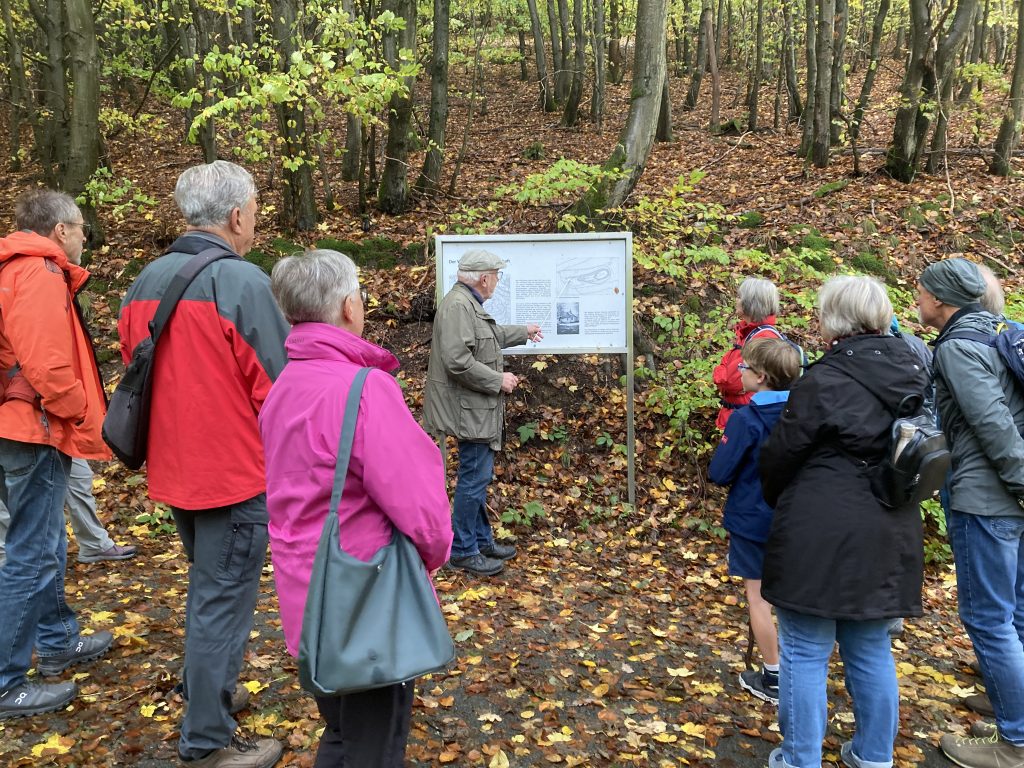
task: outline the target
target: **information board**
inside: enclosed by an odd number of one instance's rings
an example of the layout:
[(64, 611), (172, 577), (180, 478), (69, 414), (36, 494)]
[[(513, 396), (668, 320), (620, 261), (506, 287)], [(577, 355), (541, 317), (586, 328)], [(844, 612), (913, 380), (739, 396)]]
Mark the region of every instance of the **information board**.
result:
[(570, 353), (625, 353), (629, 352), (632, 330), (632, 242), (630, 233), (585, 233), (560, 235), (542, 235), (436, 236), (437, 301), (456, 283), (459, 258), (470, 249), (486, 249), (507, 262), (494, 294), (483, 306), (501, 325), (523, 325), (536, 322), (543, 329), (543, 341), (505, 349), (504, 354)]

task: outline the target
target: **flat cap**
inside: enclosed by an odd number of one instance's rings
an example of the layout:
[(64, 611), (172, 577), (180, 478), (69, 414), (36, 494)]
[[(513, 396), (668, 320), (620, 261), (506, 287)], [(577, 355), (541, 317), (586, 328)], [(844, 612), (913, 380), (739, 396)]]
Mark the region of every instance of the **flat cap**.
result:
[(969, 260), (957, 257), (943, 260), (932, 264), (925, 269), (920, 278), (921, 285), (938, 300), (948, 305), (960, 308), (978, 301), (985, 291), (986, 285), (980, 271), (975, 263)]
[(472, 272), (483, 272), (493, 270), (500, 270), (507, 266), (507, 262), (491, 252), (481, 249), (473, 249), (464, 253), (460, 259), (458, 265), (459, 271)]

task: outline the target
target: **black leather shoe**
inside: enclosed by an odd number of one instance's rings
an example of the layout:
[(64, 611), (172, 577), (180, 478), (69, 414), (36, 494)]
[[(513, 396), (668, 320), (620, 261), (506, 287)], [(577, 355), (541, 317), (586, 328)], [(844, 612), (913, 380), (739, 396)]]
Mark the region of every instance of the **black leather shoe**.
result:
[(480, 576), (488, 576), (500, 573), (504, 568), (504, 563), (500, 560), (493, 559), (482, 554), (477, 554), (472, 556), (460, 558), (453, 558), (449, 561), (452, 567)]
[(42, 683), (26, 682), (0, 693), (0, 719), (35, 715), (62, 709), (77, 696), (78, 688), (75, 683)]
[(37, 657), (36, 670), (42, 676), (57, 676), (70, 666), (86, 662), (101, 656), (108, 650), (112, 643), (113, 637), (109, 631), (103, 630), (90, 635), (80, 635), (79, 639), (74, 643), (69, 651), (59, 654)]
[(504, 561), (514, 558), (517, 554), (517, 550), (515, 546), (496, 543), (489, 549), (481, 549), (481, 554), (487, 557)]

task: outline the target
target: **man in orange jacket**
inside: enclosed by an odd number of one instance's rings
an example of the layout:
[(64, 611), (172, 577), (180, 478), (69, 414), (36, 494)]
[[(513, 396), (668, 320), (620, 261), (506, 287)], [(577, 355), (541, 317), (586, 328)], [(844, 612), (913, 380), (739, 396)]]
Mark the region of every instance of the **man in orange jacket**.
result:
[(4, 474), (11, 520), (6, 543), (7, 556), (0, 575), (0, 719), (38, 714), (63, 708), (78, 694), (75, 683), (37, 683), (26, 680), (34, 644), (38, 653), (36, 668), (41, 676), (57, 676), (68, 667), (100, 656), (110, 647), (112, 636), (106, 630), (82, 636), (74, 613), (66, 604), (64, 592), (67, 546), (63, 509), (72, 457), (110, 459), (100, 434), (106, 404), (96, 361), (75, 297), (89, 276), (79, 264), (88, 229), (72, 197), (51, 190), (37, 189), (24, 193), (15, 204), (15, 217), (27, 228), (0, 240), (0, 467)]

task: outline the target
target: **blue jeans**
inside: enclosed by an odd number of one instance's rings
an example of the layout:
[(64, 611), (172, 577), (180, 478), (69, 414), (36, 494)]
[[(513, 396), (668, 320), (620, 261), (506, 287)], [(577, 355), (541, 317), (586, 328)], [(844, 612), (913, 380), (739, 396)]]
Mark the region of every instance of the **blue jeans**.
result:
[(956, 565), (960, 617), (973, 643), (989, 697), (993, 705), (1000, 734), (1006, 741), (1024, 747), (1024, 518), (974, 515), (953, 510), (950, 515), (949, 533)]
[(460, 441), (458, 445), (459, 457), (458, 475), (453, 504), (453, 543), (451, 551), (451, 558), (462, 558), (476, 555), (483, 549), (489, 549), (493, 544), (493, 537), (486, 511), (487, 490), (493, 475), (494, 454), (487, 443)]
[(845, 684), (853, 702), (856, 730), (853, 740), (853, 752), (868, 768), (887, 768), (892, 765), (893, 749), (899, 721), (899, 691), (887, 628), (891, 620), (852, 621), (827, 619), (776, 608), (780, 649), (779, 720), (783, 736), (782, 755), (786, 768), (817, 768), (821, 765), (822, 747), (827, 725), (827, 681), (829, 662), (834, 646), (838, 640), (845, 671)]
[(66, 604), (64, 588), (67, 543), (64, 519), (64, 503), (71, 458), (51, 446), (31, 444), (0, 438), (0, 466), (4, 473), (10, 516), (6, 539), (6, 559), (0, 571), (0, 655), (0, 692), (23, 683), (31, 661), (33, 644), (42, 655), (65, 653), (79, 637), (79, 627), (74, 613)]

